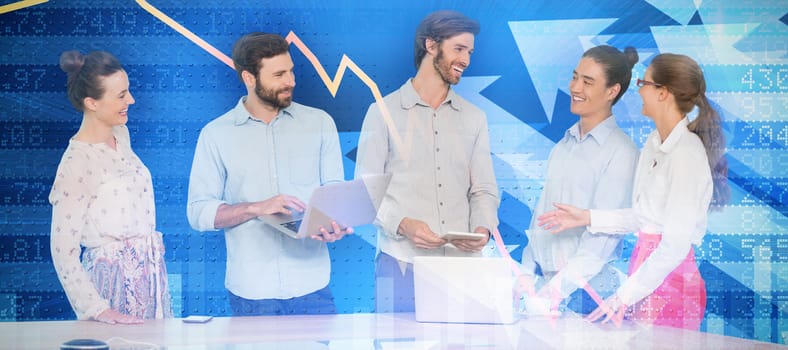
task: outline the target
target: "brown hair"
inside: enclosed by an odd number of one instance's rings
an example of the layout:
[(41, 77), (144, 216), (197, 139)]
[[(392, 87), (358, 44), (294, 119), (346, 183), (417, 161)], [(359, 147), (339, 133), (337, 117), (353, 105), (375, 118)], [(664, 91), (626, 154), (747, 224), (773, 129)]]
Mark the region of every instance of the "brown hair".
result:
[(461, 13), (449, 10), (443, 10), (431, 13), (421, 21), (416, 30), (414, 46), (414, 62), (417, 69), (420, 67), (421, 62), (426, 54), (426, 39), (430, 39), (434, 41), (439, 45), (446, 39), (462, 33), (470, 33), (477, 36), (480, 30), (480, 26), (478, 22), (467, 17)]
[(257, 77), (261, 68), (261, 59), (268, 58), (289, 52), (289, 44), (283, 37), (277, 34), (272, 34), (260, 32), (253, 32), (243, 36), (233, 45), (232, 52), (232, 59), (238, 76), (242, 81), (242, 71), (249, 71), (253, 76)]
[(705, 94), (706, 84), (703, 72), (695, 60), (684, 55), (664, 53), (656, 56), (649, 65), (654, 82), (664, 86), (672, 93), (681, 112), (687, 115), (695, 106), (699, 107), (697, 116), (688, 126), (689, 130), (698, 135), (705, 148), (714, 184), (714, 193), (711, 203), (711, 209), (717, 209), (728, 202), (730, 195), (730, 189), (727, 183), (727, 161), (724, 156), (725, 150), (725, 138), (722, 132), (720, 115), (711, 106)]
[(75, 50), (62, 52), (59, 61), (60, 68), (68, 74), (67, 83), (67, 92), (69, 100), (76, 109), (80, 111), (84, 111), (84, 98), (89, 97), (96, 99), (100, 99), (103, 95), (105, 90), (100, 78), (111, 75), (123, 69), (118, 59), (110, 53), (103, 51), (94, 51), (85, 55)]
[(587, 50), (582, 57), (588, 57), (592, 59), (603, 67), (607, 83), (606, 87), (611, 87), (617, 83), (621, 86), (620, 90), (612, 103), (614, 105), (627, 90), (630, 84), (632, 73), (632, 69), (638, 61), (638, 54), (634, 47), (626, 47), (623, 53), (616, 48), (608, 45), (600, 45)]

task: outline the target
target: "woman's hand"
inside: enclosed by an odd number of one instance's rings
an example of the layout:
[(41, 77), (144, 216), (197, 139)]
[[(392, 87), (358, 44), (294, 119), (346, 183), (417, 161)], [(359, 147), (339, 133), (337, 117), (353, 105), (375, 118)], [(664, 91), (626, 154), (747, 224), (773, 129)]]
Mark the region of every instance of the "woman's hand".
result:
[(613, 295), (606, 300), (602, 302), (602, 304), (590, 314), (585, 319), (591, 322), (595, 322), (603, 316), (607, 317), (601, 322), (605, 323), (611, 321), (617, 326), (621, 326), (627, 306), (623, 304), (617, 295)]
[(537, 219), (537, 224), (544, 229), (549, 231), (554, 234), (567, 229), (590, 225), (590, 211), (586, 209), (582, 209), (569, 205), (558, 203), (554, 203), (554, 206), (558, 209), (541, 214)]
[(94, 320), (100, 322), (110, 324), (141, 324), (144, 322), (142, 319), (129, 315), (121, 313), (113, 309), (109, 308), (94, 317)]

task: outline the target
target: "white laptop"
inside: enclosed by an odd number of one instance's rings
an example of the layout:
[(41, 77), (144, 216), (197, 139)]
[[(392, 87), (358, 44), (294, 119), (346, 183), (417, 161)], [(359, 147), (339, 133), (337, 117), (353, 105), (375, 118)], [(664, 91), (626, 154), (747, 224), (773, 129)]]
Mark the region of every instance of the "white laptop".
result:
[(332, 183), (316, 188), (311, 195), (304, 213), (295, 212), (291, 215), (277, 214), (260, 216), (259, 219), (289, 236), (295, 238), (306, 238), (317, 232), (321, 226), (331, 231), (331, 220), (336, 221), (339, 226), (343, 228), (364, 225), (372, 223), (391, 179), (391, 174), (376, 174), (349, 181)]
[(501, 257), (448, 257), (420, 256), (414, 258), (414, 276), (415, 310), (416, 320), (420, 322), (507, 324), (516, 321), (513, 299), (513, 277), (509, 264)]

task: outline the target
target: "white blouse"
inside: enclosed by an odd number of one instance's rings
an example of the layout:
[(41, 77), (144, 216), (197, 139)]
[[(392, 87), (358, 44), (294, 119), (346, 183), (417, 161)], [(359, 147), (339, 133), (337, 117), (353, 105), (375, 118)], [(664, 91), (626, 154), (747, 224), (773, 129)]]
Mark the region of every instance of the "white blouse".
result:
[(155, 232), (155, 218), (154, 197), (150, 172), (130, 148), (128, 128), (119, 125), (112, 130), (117, 142), (117, 151), (104, 144), (90, 144), (71, 139), (59, 165), (49, 199), (52, 205), (51, 248), (53, 262), (61, 283), (76, 314), (79, 319), (90, 319), (109, 307), (108, 302), (100, 297), (80, 262), (81, 246), (91, 248), (117, 241), (146, 236)]
[(692, 244), (700, 245), (706, 230), (707, 214), (713, 191), (712, 177), (704, 147), (699, 137), (687, 129), (688, 121), (685, 117), (674, 128), (663, 143), (656, 130), (649, 135), (640, 156), (635, 176), (631, 209), (607, 210), (590, 210), (591, 224), (588, 228), (590, 232), (619, 233), (623, 234), (636, 231), (663, 235), (659, 246), (616, 292), (624, 304), (631, 305), (651, 294), (676, 267), (686, 258)]

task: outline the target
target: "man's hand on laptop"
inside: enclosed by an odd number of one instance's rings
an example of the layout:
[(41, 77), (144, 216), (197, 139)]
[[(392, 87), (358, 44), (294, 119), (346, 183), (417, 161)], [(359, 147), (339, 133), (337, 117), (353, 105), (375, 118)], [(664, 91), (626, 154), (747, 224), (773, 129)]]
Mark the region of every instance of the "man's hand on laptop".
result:
[(219, 229), (233, 227), (263, 215), (282, 214), (291, 215), (293, 210), (301, 212), (305, 211), (306, 205), (296, 197), (283, 194), (281, 194), (262, 201), (252, 202), (246, 202), (234, 204), (222, 204), (218, 207), (214, 222), (214, 228)]
[(343, 229), (334, 221), (332, 221), (332, 226), (331, 230), (321, 227), (318, 233), (311, 236), (311, 238), (319, 241), (329, 243), (337, 241), (345, 236), (354, 232), (352, 227), (348, 227)]
[(278, 195), (262, 201), (253, 203), (254, 208), (253, 209), (257, 216), (262, 215), (278, 214), (278, 213), (290, 215), (293, 210), (300, 212), (303, 212), (306, 208), (306, 204), (294, 196), (283, 194)]
[(416, 247), (424, 249), (433, 249), (438, 248), (447, 243), (447, 240), (443, 239), (430, 229), (428, 225), (424, 222), (419, 220), (405, 217), (400, 223), (398, 229), (398, 233), (404, 236), (413, 242)]
[(452, 240), (452, 244), (459, 249), (468, 252), (477, 252), (481, 250), (488, 242), (490, 238), (490, 231), (482, 227), (478, 227), (473, 231), (477, 233), (482, 233), (486, 235), (486, 238), (482, 239), (460, 239)]

